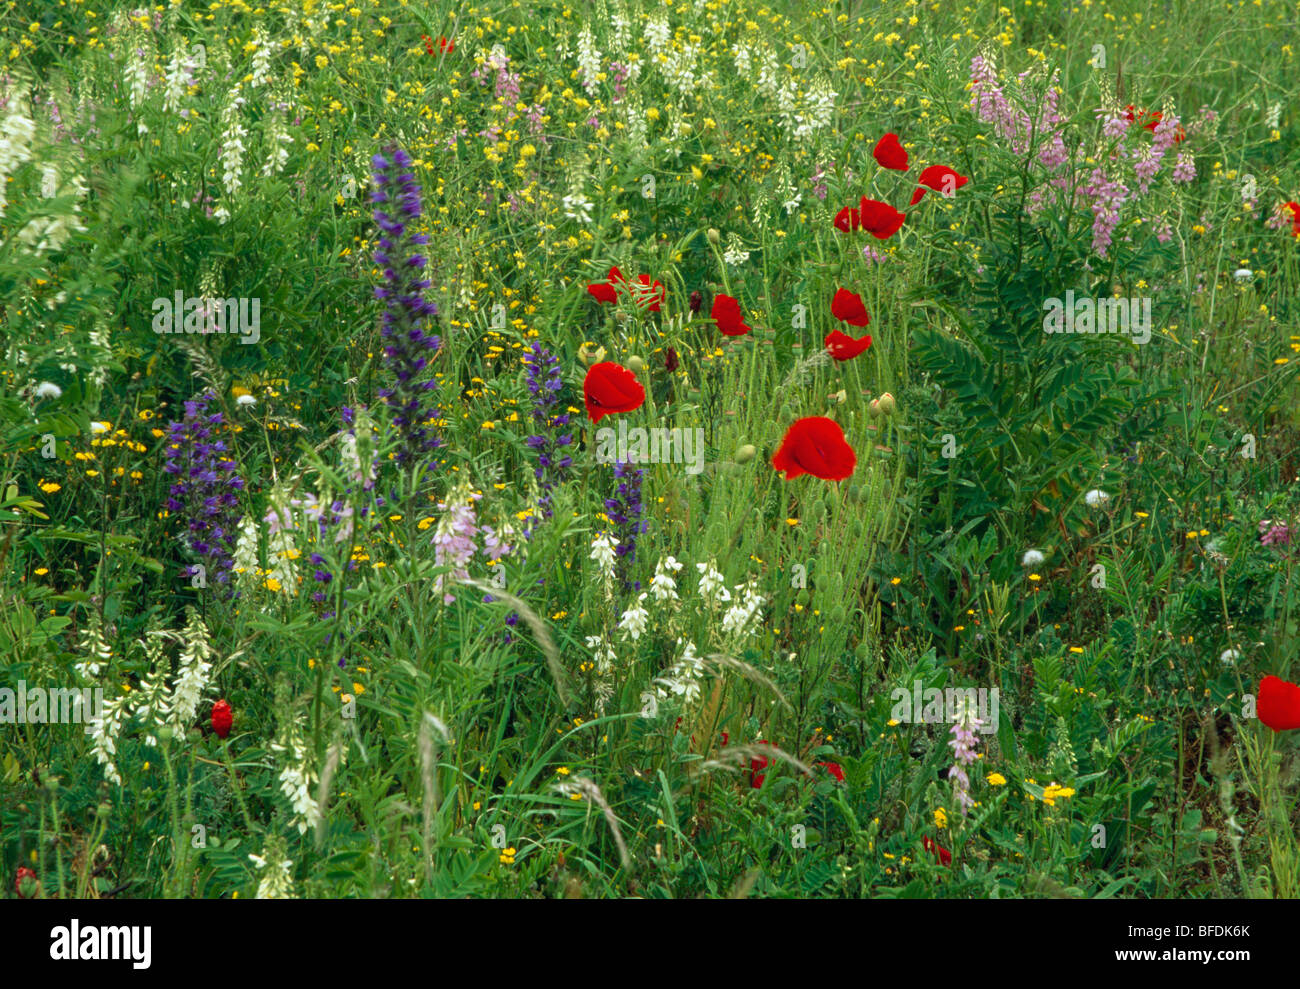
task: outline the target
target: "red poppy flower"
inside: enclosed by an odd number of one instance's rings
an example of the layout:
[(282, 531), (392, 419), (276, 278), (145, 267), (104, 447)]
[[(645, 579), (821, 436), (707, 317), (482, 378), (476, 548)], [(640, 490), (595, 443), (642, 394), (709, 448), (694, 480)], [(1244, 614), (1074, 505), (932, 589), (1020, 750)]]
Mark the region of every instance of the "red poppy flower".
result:
[(452, 54), (455, 50), (455, 42), (444, 37), (440, 37), (439, 42), (440, 51), (444, 54)]
[(634, 374), (629, 370), (613, 362), (602, 362), (593, 365), (588, 371), (583, 386), (586, 409), (593, 425), (606, 415), (632, 411), (640, 407), (645, 402), (645, 390)]
[(649, 306), (650, 311), (657, 312), (661, 311), (661, 305), (665, 297), (665, 291), (663, 285), (657, 280), (652, 283), (648, 274), (640, 274), (637, 281), (641, 287), (631, 286), (630, 292), (638, 305), (644, 307), (648, 301), (652, 303)]
[(232, 726), (233, 719), (231, 705), (223, 699), (214, 703), (211, 714), (211, 727), (218, 736), (223, 739), (227, 737)]
[(867, 350), (872, 342), (872, 338), (869, 334), (856, 339), (838, 330), (834, 330), (824, 338), (824, 346), (834, 360), (841, 361), (851, 360)]
[(927, 836), (923, 838), (923, 845), (927, 851), (935, 854), (941, 865), (948, 866), (951, 864), (952, 856), (948, 850), (940, 846)]
[(752, 328), (744, 322), (742, 313), (737, 300), (730, 296), (723, 294), (718, 294), (714, 300), (711, 311), (711, 316), (715, 321), (720, 332), (728, 336), (738, 336), (750, 333)]
[(617, 303), (617, 287), (626, 282), (617, 266), (610, 268), (606, 282), (588, 284), (587, 290), (598, 302), (612, 304)]
[(1300, 728), (1300, 686), (1271, 675), (1262, 679), (1257, 694), (1257, 714), (1260, 721), (1276, 732)]
[(949, 189), (953, 191), (963, 186), (969, 181), (968, 177), (961, 175), (952, 169), (942, 165), (932, 165), (923, 170), (918, 180), (920, 184), (914, 193), (909, 205), (915, 205), (925, 195), (926, 189), (922, 186), (927, 186), (935, 191), (943, 193)]
[(817, 762), (816, 765), (823, 767), (833, 777), (839, 782), (842, 783), (846, 780), (841, 766), (837, 763), (833, 762)]
[(873, 157), (884, 168), (893, 170), (908, 171), (908, 154), (901, 144), (896, 133), (887, 133), (880, 140), (873, 151)]
[[(757, 771), (764, 770), (770, 766), (775, 768), (776, 758), (763, 755), (751, 757), (750, 770), (750, 786), (756, 789), (762, 786), (766, 775)], [(774, 745), (770, 741), (760, 740), (755, 744), (770, 746)]]
[(861, 219), (858, 209), (851, 207), (845, 207), (837, 213), (833, 225), (844, 233), (855, 232), (861, 228)]
[(842, 288), (837, 290), (832, 302), (831, 310), (834, 317), (855, 327), (866, 327), (870, 322), (870, 317), (860, 296)]
[(1300, 203), (1292, 201), (1284, 204), (1283, 209), (1289, 210), (1292, 215), (1292, 232), (1294, 236), (1300, 237)]
[[(1140, 126), (1154, 133), (1163, 118), (1163, 113), (1159, 111), (1152, 111), (1149, 115), (1144, 111), (1139, 111), (1135, 113), (1134, 106), (1130, 104), (1126, 107), (1125, 118), (1131, 123), (1137, 122), (1138, 118), (1143, 118)], [(1180, 124), (1175, 133), (1175, 144), (1183, 141), (1186, 135), (1184, 129)]]
[(824, 480), (837, 481), (850, 477), (856, 467), (856, 455), (845, 439), (842, 429), (834, 420), (824, 417), (805, 417), (794, 422), (787, 431), (780, 447), (773, 458), (773, 466), (779, 472), (785, 472), (785, 480), (791, 480), (806, 473)]
[(906, 217), (887, 203), (870, 199), (863, 196), (859, 208), (860, 225), (878, 239), (886, 240), (900, 229)]

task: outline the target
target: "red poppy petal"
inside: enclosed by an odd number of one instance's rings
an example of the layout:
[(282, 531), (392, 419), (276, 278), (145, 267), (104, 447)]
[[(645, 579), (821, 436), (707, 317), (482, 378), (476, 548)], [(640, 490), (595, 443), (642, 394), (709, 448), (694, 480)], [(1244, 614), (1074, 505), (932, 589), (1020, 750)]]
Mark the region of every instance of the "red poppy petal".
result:
[(912, 206), (918, 203), (924, 196), (927, 190), (923, 186), (918, 186), (914, 192), (908, 206)]
[(753, 329), (745, 323), (738, 301), (734, 298), (723, 294), (719, 294), (715, 297), (711, 310), (711, 316), (715, 321), (720, 332), (728, 336), (736, 336), (748, 334)]
[(587, 286), (587, 290), (598, 302), (612, 304), (616, 303), (617, 299), (617, 295), (613, 286), (607, 282), (601, 282), (599, 283), (592, 283)]
[(841, 361), (846, 361), (858, 356), (869, 348), (872, 342), (872, 337), (868, 335), (855, 339), (838, 330), (834, 330), (824, 338), (824, 346), (834, 360)]
[(1256, 710), (1259, 720), (1275, 732), (1300, 728), (1300, 686), (1271, 675), (1263, 678), (1258, 689)]
[(785, 480), (791, 480), (806, 473), (828, 481), (844, 480), (851, 475), (856, 467), (856, 455), (845, 439), (841, 427), (835, 421), (825, 417), (807, 417), (797, 421), (788, 429), (781, 445), (773, 459), (775, 469), (786, 474)]
[(878, 142), (873, 152), (873, 156), (882, 167), (893, 170), (908, 171), (908, 154), (901, 144), (896, 133), (887, 133)]
[(923, 170), (918, 180), (920, 184), (947, 195), (967, 184), (969, 178), (961, 175), (949, 167), (942, 165), (932, 165)]
[(937, 855), (941, 865), (947, 866), (951, 864), (951, 853), (928, 837), (923, 837), (923, 846), (928, 851)]
[(886, 203), (863, 197), (859, 209), (862, 226), (878, 239), (885, 240), (901, 228), (906, 216)]
[(841, 288), (836, 293), (832, 300), (831, 313), (835, 318), (857, 327), (864, 327), (870, 323), (870, 317), (860, 296)]
[(602, 362), (594, 365), (589, 369), (584, 380), (584, 399), (588, 415), (593, 424), (608, 414), (632, 411), (640, 407), (645, 402), (645, 389), (631, 371), (613, 362)]
[(861, 221), (858, 210), (851, 207), (844, 207), (837, 214), (834, 220), (834, 226), (843, 232), (848, 233), (858, 230), (861, 226)]

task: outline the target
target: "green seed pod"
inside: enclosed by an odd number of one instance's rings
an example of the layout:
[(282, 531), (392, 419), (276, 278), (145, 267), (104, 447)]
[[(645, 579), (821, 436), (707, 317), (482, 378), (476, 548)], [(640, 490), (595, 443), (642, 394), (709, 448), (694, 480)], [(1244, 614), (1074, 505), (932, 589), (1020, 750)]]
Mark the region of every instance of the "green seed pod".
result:
[(742, 446), (736, 451), (734, 459), (737, 463), (742, 464), (749, 463), (756, 455), (757, 451), (754, 445), (747, 444)]
[(639, 356), (635, 355), (628, 358), (627, 365), (630, 370), (637, 374), (642, 373), (646, 367), (645, 361)]
[(825, 503), (819, 498), (810, 505), (809, 517), (814, 524), (819, 524), (825, 519), (826, 513)]
[(796, 603), (806, 607), (809, 605), (811, 599), (809, 591), (805, 588), (800, 590), (796, 598)]

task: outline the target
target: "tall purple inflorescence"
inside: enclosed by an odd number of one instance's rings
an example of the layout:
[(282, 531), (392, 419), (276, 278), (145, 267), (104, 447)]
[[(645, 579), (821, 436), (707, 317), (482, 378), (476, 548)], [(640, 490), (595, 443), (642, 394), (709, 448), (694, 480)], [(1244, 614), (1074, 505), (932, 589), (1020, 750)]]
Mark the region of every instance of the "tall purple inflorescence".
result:
[(605, 499), (605, 505), (609, 519), (615, 525), (614, 534), (619, 541), (615, 549), (617, 572), (625, 587), (640, 590), (640, 581), (629, 580), (629, 572), (636, 559), (636, 543), (638, 535), (647, 531), (648, 523), (642, 518), (643, 508), (641, 492), (644, 475), (644, 469), (632, 467), (629, 463), (620, 461), (615, 465), (614, 476), (618, 482), (617, 497)]
[(414, 232), (412, 228), (421, 215), (420, 188), (412, 175), (410, 157), (401, 148), (387, 148), (372, 158), (375, 189), (370, 199), (376, 206), (373, 217), (381, 232), (374, 258), (383, 271), (384, 285), (375, 288), (375, 297), (386, 302), (383, 325), (385, 365), (394, 379), (393, 387), (381, 389), (378, 393), (392, 411), (392, 421), (402, 438), (402, 445), (395, 458), (400, 465), (426, 464), (441, 441), (426, 423), (436, 415), (436, 407), (426, 394), (437, 387), (435, 379), (419, 379), (441, 347), (440, 337), (427, 331), (430, 317), (437, 315), (437, 307), (422, 294), (431, 281), (422, 275), (428, 259), (416, 249), (428, 244), (428, 235)]
[(223, 422), (222, 412), (207, 414), (207, 408), (216, 396), (210, 391), (184, 403), (185, 413), (182, 421), (169, 423), (164, 471), (176, 477), (165, 504), (168, 512), (185, 519), (188, 547), (199, 558), (203, 571), (191, 566), (186, 573), (191, 576), (206, 571), (217, 584), (227, 585), (234, 566), (233, 554), (241, 516), (237, 492), (245, 487), (235, 461), (229, 457), (224, 441), (213, 438), (215, 428)]
[(564, 481), (573, 459), (563, 450), (573, 442), (573, 433), (561, 431), (570, 424), (569, 412), (555, 414), (562, 385), (558, 359), (538, 342), (534, 342), (529, 349), (525, 362), (527, 366), (527, 385), (533, 400), (531, 417), (538, 432), (528, 437), (525, 444), (537, 452), (538, 465), (533, 472), (541, 490), (538, 501), (541, 519), (531, 518), (524, 533), (529, 536), (539, 522), (552, 516), (550, 492)]

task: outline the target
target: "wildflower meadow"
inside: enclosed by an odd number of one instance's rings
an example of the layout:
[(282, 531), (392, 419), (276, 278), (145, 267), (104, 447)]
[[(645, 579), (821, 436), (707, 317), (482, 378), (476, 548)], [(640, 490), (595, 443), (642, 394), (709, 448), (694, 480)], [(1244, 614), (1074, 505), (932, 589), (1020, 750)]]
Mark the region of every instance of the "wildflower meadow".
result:
[(323, 898), (1256, 899), (1300, 897), (1300, 582), (1296, 575), (1300, 493), (1300, 5), (1293, 0), (1106, 0), (799, 2), (788, 0), (157, 0), (2, 0), (0, 31), (0, 899), (44, 900)]

